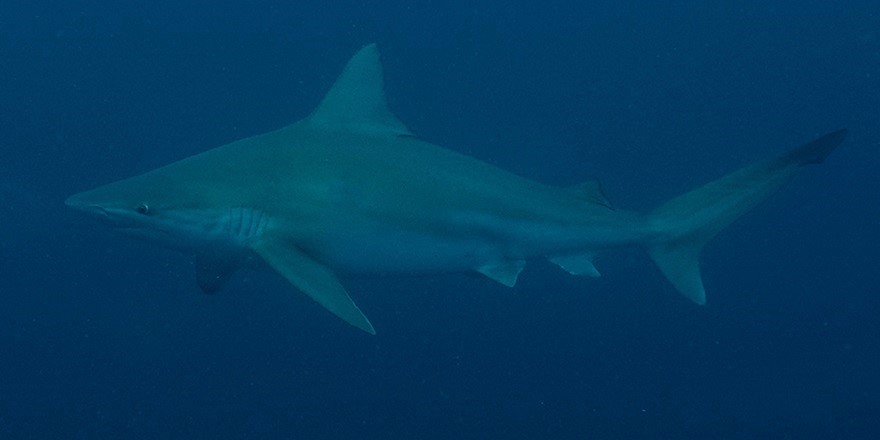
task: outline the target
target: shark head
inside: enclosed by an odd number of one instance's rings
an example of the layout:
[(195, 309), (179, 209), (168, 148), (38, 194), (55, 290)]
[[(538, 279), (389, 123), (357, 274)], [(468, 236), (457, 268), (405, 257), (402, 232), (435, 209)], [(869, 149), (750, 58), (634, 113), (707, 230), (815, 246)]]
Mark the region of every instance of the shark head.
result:
[(120, 181), (73, 195), (65, 201), (66, 205), (88, 215), (114, 230), (123, 234), (139, 238), (165, 246), (180, 248), (180, 244), (191, 242), (199, 228), (198, 223), (204, 222), (183, 214), (189, 210), (171, 206), (161, 200), (149, 197), (142, 186), (134, 185), (126, 181)]
[(90, 215), (113, 228), (123, 230), (142, 230), (167, 222), (164, 218), (168, 211), (157, 206), (157, 200), (145, 190), (147, 186), (140, 177), (123, 180), (72, 195), (64, 202), (67, 206)]
[(112, 183), (73, 195), (66, 200), (66, 205), (91, 216), (118, 232), (173, 249), (194, 253), (208, 248), (227, 252), (242, 247), (246, 242), (262, 233), (267, 223), (267, 217), (258, 210), (211, 203), (213, 191), (204, 191), (199, 179), (182, 183), (160, 169), (149, 173)]
[(131, 181), (136, 179), (127, 179), (75, 194), (66, 199), (65, 204), (74, 209), (89, 214), (113, 227), (126, 228), (154, 222), (158, 218), (154, 215), (162, 210), (156, 210), (155, 201), (143, 190), (144, 186)]

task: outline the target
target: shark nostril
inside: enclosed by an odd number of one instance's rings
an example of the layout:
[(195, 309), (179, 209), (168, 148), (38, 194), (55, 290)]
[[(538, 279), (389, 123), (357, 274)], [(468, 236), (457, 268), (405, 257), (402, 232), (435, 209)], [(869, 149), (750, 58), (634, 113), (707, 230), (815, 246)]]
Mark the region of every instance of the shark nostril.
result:
[(92, 204), (90, 205), (86, 205), (81, 207), (82, 210), (89, 213), (103, 217), (111, 217), (107, 211), (104, 207), (97, 205)]
[(109, 217), (109, 214), (106, 208), (100, 205), (94, 203), (90, 203), (76, 196), (72, 196), (65, 200), (65, 205), (87, 214), (103, 217)]

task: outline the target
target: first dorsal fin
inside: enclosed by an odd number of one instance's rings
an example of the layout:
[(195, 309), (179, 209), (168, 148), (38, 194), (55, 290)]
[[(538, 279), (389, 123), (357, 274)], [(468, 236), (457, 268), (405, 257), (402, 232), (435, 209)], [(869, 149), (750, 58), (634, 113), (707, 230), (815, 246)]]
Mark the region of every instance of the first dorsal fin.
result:
[(407, 127), (394, 116), (388, 108), (384, 94), (383, 78), (378, 49), (375, 44), (370, 44), (359, 51), (350, 59), (343, 71), (317, 108), (309, 118), (309, 122), (315, 125), (331, 129), (345, 129), (378, 134), (411, 135)]

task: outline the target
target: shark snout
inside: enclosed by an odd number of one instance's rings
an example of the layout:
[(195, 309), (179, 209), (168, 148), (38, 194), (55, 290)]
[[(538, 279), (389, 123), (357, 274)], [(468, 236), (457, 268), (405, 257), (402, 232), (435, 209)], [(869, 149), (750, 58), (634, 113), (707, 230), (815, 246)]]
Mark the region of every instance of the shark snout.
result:
[(109, 214), (105, 208), (99, 205), (82, 198), (78, 194), (68, 197), (65, 201), (65, 205), (72, 208), (90, 215), (92, 215), (104, 218), (108, 218)]

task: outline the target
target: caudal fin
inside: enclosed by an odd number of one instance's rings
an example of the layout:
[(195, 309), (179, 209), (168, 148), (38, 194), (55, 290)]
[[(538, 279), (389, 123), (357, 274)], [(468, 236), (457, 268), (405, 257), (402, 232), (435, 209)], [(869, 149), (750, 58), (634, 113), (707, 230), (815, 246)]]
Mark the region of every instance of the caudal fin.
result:
[(698, 259), (703, 246), (720, 231), (785, 185), (802, 166), (822, 163), (829, 154), (842, 143), (847, 134), (847, 129), (841, 129), (818, 138), (779, 157), (759, 162), (741, 169), (667, 202), (649, 215), (650, 226), (659, 234), (648, 245), (648, 252), (669, 281), (684, 295), (698, 304), (705, 304), (705, 292), (700, 275)]

